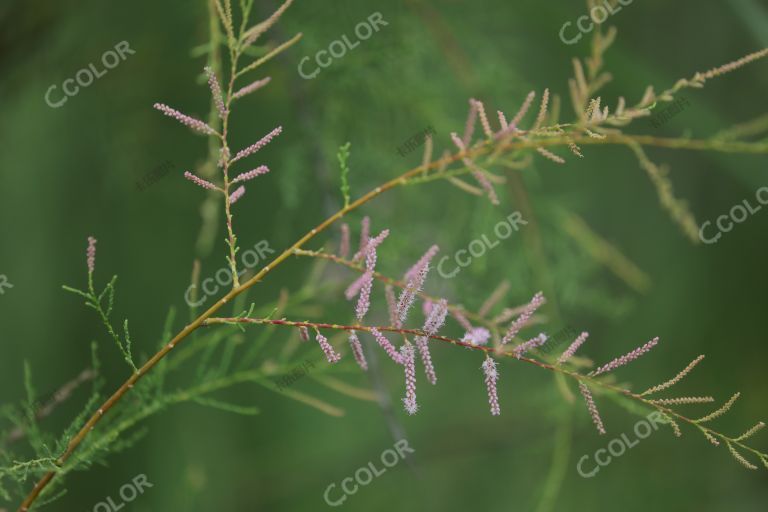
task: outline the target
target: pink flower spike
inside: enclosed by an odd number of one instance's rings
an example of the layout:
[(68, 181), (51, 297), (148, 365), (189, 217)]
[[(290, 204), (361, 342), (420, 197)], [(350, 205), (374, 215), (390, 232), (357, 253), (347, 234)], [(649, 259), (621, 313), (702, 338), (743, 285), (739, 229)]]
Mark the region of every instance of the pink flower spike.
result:
[(486, 136), (490, 139), (493, 135), (493, 132), (490, 126), (490, 124), (485, 110), (484, 105), (481, 101), (474, 99), (470, 99), (470, 102), (474, 103), (478, 112), (481, 123), (481, 125)]
[(502, 131), (507, 130), (508, 128), (508, 123), (506, 119), (505, 114), (501, 111), (497, 111), (497, 113), (501, 127)]
[(232, 159), (231, 163), (233, 163), (252, 154), (257, 152), (265, 146), (270, 143), (272, 139), (282, 133), (282, 126), (279, 126), (273, 130), (257, 142), (254, 144), (238, 152), (236, 156)]
[(510, 126), (518, 126), (529, 109), (536, 95), (535, 91), (531, 91), (527, 96), (523, 104), (520, 109), (510, 123)]
[(606, 431), (591, 393), (588, 387), (583, 382), (579, 382), (579, 389), (587, 405), (588, 410), (599, 433), (602, 435), (606, 434)]
[(335, 352), (333, 348), (328, 341), (322, 334), (318, 333), (316, 338), (321, 348), (325, 354), (327, 359), (329, 363), (336, 363), (342, 358), (339, 354)]
[(578, 349), (586, 340), (589, 335), (589, 332), (582, 332), (571, 344), (562, 354), (558, 359), (558, 364), (562, 364), (572, 357)]
[(96, 245), (97, 241), (94, 237), (90, 236), (88, 237), (87, 258), (87, 266), (89, 274), (93, 273), (95, 269)]
[(377, 257), (376, 250), (377, 246), (388, 236), (389, 230), (383, 230), (379, 235), (369, 241), (365, 251), (366, 257), (366, 271), (361, 281), (360, 293), (356, 310), (356, 317), (360, 323), (370, 307), (370, 298), (374, 277), (374, 271)]
[(347, 300), (352, 300), (356, 296), (357, 296), (366, 280), (367, 280), (367, 276), (365, 273), (362, 275), (352, 283), (348, 287), (345, 292), (345, 296)]
[(213, 190), (219, 189), (218, 187), (212, 183), (205, 180), (195, 175), (188, 171), (184, 172), (184, 177), (189, 180), (201, 187), (206, 189)]
[(369, 241), (370, 233), (370, 219), (367, 215), (361, 222), (361, 228), (360, 241), (358, 251), (353, 257), (353, 261), (356, 261), (360, 258), (364, 256), (364, 252), (367, 247)]
[(350, 332), (349, 342), (355, 359), (359, 366), (366, 372), (368, 368), (367, 362), (364, 356), (362, 346), (360, 341), (355, 331), (354, 330)]
[(514, 338), (530, 319), (535, 312), (545, 301), (545, 299), (542, 292), (538, 292), (525, 307), (517, 319), (512, 322), (507, 332), (501, 341), (502, 344), (507, 344)]
[(615, 369), (625, 365), (637, 359), (649, 351), (658, 344), (659, 338), (655, 337), (644, 345), (620, 357), (613, 360), (595, 371), (594, 371), (589, 374), (594, 376), (609, 372)]
[(237, 99), (242, 97), (255, 91), (267, 85), (271, 81), (271, 77), (265, 77), (265, 78), (255, 81), (248, 85), (240, 89), (233, 94), (233, 99)]
[(341, 226), (341, 239), (339, 251), (339, 255), (342, 259), (346, 259), (349, 255), (350, 249), (350, 232), (349, 225), (344, 222)]
[(404, 367), (406, 393), (403, 399), (404, 406), (409, 415), (415, 414), (419, 408), (416, 399), (416, 387), (415, 364), (415, 352), (412, 345), (407, 344), (401, 347), (401, 357)]
[(363, 277), (359, 294), (358, 301), (356, 308), (356, 317), (359, 323), (362, 321), (370, 307), (370, 298), (373, 281), (373, 271), (366, 271)]
[(194, 130), (207, 135), (216, 134), (215, 130), (204, 122), (186, 115), (164, 104), (159, 103), (155, 103), (153, 107), (166, 115), (175, 119)]
[(269, 172), (269, 168), (265, 165), (261, 165), (255, 169), (249, 171), (241, 174), (236, 177), (232, 182), (233, 184), (235, 183), (248, 181), (256, 177), (260, 176)]
[(417, 295), (421, 290), (430, 267), (428, 263), (421, 267), (416, 275), (407, 283), (406, 287), (401, 294), (399, 298), (396, 310), (397, 315), (398, 327), (404, 325), (408, 312), (413, 304)]
[(494, 417), (500, 415), (500, 409), (497, 391), (497, 387), (498, 373), (496, 365), (497, 365), (496, 361), (489, 357), (486, 358), (482, 365), (482, 368), (485, 375), (485, 381), (491, 413)]
[(434, 336), (444, 324), (448, 311), (446, 299), (442, 299), (432, 307), (425, 322), (423, 329), (428, 336)]
[(466, 145), (463, 140), (459, 138), (459, 137), (455, 132), (451, 132), (450, 136), (455, 146), (462, 152), (466, 151)]
[(423, 265), (430, 263), (433, 258), (439, 251), (439, 247), (436, 245), (432, 245), (427, 251), (405, 274), (404, 279), (407, 282), (414, 278), (419, 271)]
[(371, 328), (370, 332), (375, 338), (378, 343), (385, 351), (394, 362), (398, 364), (403, 364), (403, 361), (401, 355), (391, 342), (376, 328)]
[(309, 341), (309, 332), (307, 327), (305, 326), (301, 326), (299, 327), (300, 339), (305, 342)]
[(436, 375), (428, 345), (429, 339), (424, 336), (416, 336), (414, 340), (415, 344), (418, 349), (424, 368), (427, 379), (432, 385), (436, 385), (437, 380)]
[(366, 262), (366, 269), (373, 271), (375, 267), (377, 259), (377, 248), (389, 234), (389, 230), (385, 228), (380, 234), (373, 238), (369, 240), (367, 246), (365, 250)]
[(464, 336), (461, 341), (476, 346), (482, 346), (487, 344), (489, 339), (491, 335), (490, 331), (486, 328), (482, 327), (476, 327), (478, 328), (473, 328), (466, 332)]
[(223, 100), (222, 92), (219, 81), (213, 70), (210, 66), (206, 66), (204, 69), (208, 79), (208, 83), (218, 112), (221, 119), (224, 119), (228, 113)]
[(244, 195), (245, 191), (245, 187), (241, 185), (241, 186), (236, 189), (230, 196), (230, 204), (234, 204)]
[(531, 350), (539, 347), (545, 344), (548, 339), (546, 334), (541, 333), (537, 336), (517, 346), (513, 350), (513, 354), (518, 360), (526, 353)]

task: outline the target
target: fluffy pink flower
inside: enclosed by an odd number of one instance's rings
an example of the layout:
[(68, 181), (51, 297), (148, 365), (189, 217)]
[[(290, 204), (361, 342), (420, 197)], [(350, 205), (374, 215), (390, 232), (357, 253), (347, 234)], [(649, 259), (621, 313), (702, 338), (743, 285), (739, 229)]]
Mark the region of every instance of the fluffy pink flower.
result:
[(358, 251), (353, 257), (353, 261), (357, 261), (359, 259), (364, 256), (366, 248), (368, 244), (370, 235), (370, 218), (367, 216), (362, 219), (361, 224), (361, 228), (360, 241)]
[(337, 363), (341, 359), (341, 355), (335, 352), (333, 348), (328, 341), (322, 334), (318, 333), (316, 339), (324, 353), (329, 363)]
[(541, 333), (537, 336), (517, 346), (513, 349), (513, 353), (514, 357), (520, 359), (524, 354), (533, 349), (537, 348), (541, 346), (546, 342), (548, 338), (546, 334)]
[(384, 230), (378, 235), (369, 241), (365, 250), (366, 260), (366, 271), (363, 276), (360, 289), (358, 301), (356, 309), (356, 314), (358, 321), (362, 321), (370, 306), (370, 299), (372, 287), (374, 279), (374, 272), (377, 259), (377, 255), (376, 251), (378, 246), (389, 235), (389, 230)]
[(211, 67), (205, 66), (205, 72), (208, 79), (208, 83), (218, 112), (221, 119), (224, 119), (228, 113), (223, 100), (222, 92), (219, 81)]
[(361, 343), (355, 331), (354, 330), (350, 332), (349, 340), (353, 355), (355, 359), (358, 364), (362, 369), (367, 371), (368, 367), (366, 359), (365, 359)]
[(216, 185), (201, 178), (188, 171), (184, 172), (184, 177), (189, 180), (201, 187), (206, 189), (213, 190), (217, 189)]
[(545, 299), (542, 292), (537, 292), (529, 303), (524, 309), (517, 319), (513, 321), (504, 337), (502, 339), (502, 344), (506, 344), (510, 342), (526, 324), (534, 313), (545, 301)]
[(558, 360), (559, 365), (564, 363), (573, 356), (578, 349), (586, 340), (589, 335), (589, 332), (582, 332), (561, 355)]
[(435, 385), (437, 379), (428, 344), (430, 340), (424, 336), (415, 336), (414, 342), (419, 351), (426, 377), (431, 384)]
[(461, 341), (467, 343), (477, 346), (487, 345), (491, 335), (490, 331), (486, 328), (482, 327), (471, 328), (468, 332), (467, 331)]
[(392, 360), (398, 364), (403, 364), (401, 355), (391, 342), (376, 328), (371, 328), (370, 332), (375, 338), (379, 345), (382, 347)]
[(257, 142), (254, 144), (238, 152), (232, 161), (233, 163), (254, 153), (255, 153), (271, 142), (272, 139), (282, 133), (282, 126), (279, 126), (273, 130)]
[(441, 299), (437, 304), (433, 305), (426, 319), (423, 329), (429, 336), (434, 336), (444, 324), (448, 313), (447, 302), (445, 299)]
[(245, 187), (241, 185), (241, 186), (237, 188), (234, 192), (231, 193), (230, 198), (230, 204), (234, 204), (244, 195), (245, 191)]
[(599, 433), (602, 435), (606, 434), (606, 431), (591, 393), (588, 387), (583, 382), (579, 382), (579, 389), (586, 403), (590, 415)]
[(427, 262), (419, 268), (417, 273), (408, 281), (406, 287), (401, 294), (399, 298), (396, 310), (397, 327), (404, 325), (409, 310), (413, 304), (417, 295), (421, 291), (429, 269), (429, 263)]
[(199, 120), (186, 115), (164, 104), (159, 103), (155, 103), (153, 107), (166, 115), (175, 119), (194, 130), (208, 135), (216, 133), (214, 129), (202, 121)]
[(436, 384), (436, 375), (428, 345), (430, 336), (434, 336), (444, 324), (447, 314), (447, 300), (441, 299), (437, 304), (432, 307), (424, 324), (423, 330), (427, 336), (416, 336), (414, 340), (415, 344), (418, 349), (425, 371), (428, 380), (432, 385)]
[(95, 269), (96, 247), (97, 240), (94, 237), (90, 236), (88, 237), (87, 260), (87, 266), (89, 274), (93, 273)]
[(439, 247), (436, 245), (432, 245), (427, 251), (405, 274), (404, 279), (407, 282), (413, 279), (418, 273), (423, 266), (429, 264), (434, 257), (439, 251)]
[(609, 372), (613, 370), (637, 359), (649, 351), (658, 344), (659, 338), (655, 337), (644, 345), (620, 357), (615, 359), (594, 371), (590, 375), (598, 375)]
[(235, 183), (248, 181), (254, 178), (267, 173), (271, 170), (265, 165), (260, 166), (247, 172), (241, 174), (232, 180), (233, 185)]
[(257, 80), (246, 86), (240, 89), (232, 95), (235, 100), (236, 99), (251, 93), (267, 85), (271, 81), (271, 77), (266, 77), (263, 79)]
[(498, 373), (495, 360), (489, 357), (487, 357), (483, 363), (482, 367), (485, 377), (485, 381), (491, 413), (492, 415), (496, 416), (500, 415), (500, 408), (497, 391), (497, 387)]
[(373, 271), (368, 270), (363, 274), (361, 284), (356, 311), (356, 316), (358, 321), (361, 322), (365, 316), (370, 307), (370, 297), (374, 278), (373, 275)]
[(404, 406), (409, 415), (415, 414), (419, 408), (416, 399), (416, 387), (415, 364), (415, 352), (412, 345), (407, 344), (401, 347), (401, 357), (404, 368), (406, 393), (403, 399)]
[(470, 103), (472, 103), (476, 106), (483, 130), (487, 137), (491, 138), (493, 136), (493, 132), (490, 125), (484, 106), (484, 105), (481, 101), (474, 99), (470, 99)]

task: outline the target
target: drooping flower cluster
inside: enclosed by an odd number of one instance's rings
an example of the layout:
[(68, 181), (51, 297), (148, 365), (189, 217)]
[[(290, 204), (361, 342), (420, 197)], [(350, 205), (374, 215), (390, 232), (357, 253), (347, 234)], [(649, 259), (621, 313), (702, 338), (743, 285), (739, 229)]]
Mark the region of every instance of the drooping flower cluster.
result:
[(327, 359), (329, 363), (337, 363), (341, 359), (341, 355), (336, 352), (335, 351), (328, 341), (326, 337), (319, 333), (317, 333), (316, 339), (321, 348), (325, 354)]
[(487, 390), (491, 413), (492, 415), (496, 416), (500, 415), (500, 407), (498, 398), (497, 387), (498, 374), (496, 361), (490, 357), (486, 357), (482, 365), (482, 367), (485, 377), (485, 382)]
[[(521, 359), (530, 352), (543, 346), (548, 340), (547, 334), (541, 333), (505, 351), (504, 346), (513, 341), (524, 328), (529, 325), (534, 314), (546, 301), (542, 292), (536, 293), (526, 305), (516, 308), (506, 308), (492, 321), (497, 325), (513, 319), (496, 347), (487, 347), (491, 339), (491, 331), (486, 327), (474, 327), (465, 316), (463, 306), (449, 306), (447, 300), (426, 298), (423, 303), (425, 321), (421, 331), (404, 327), (409, 312), (418, 296), (425, 296), (422, 291), (432, 260), (439, 250), (437, 246), (430, 247), (405, 273), (402, 282), (394, 282), (376, 272), (379, 245), (389, 236), (389, 230), (384, 230), (374, 237), (370, 236), (370, 220), (367, 216), (361, 223), (360, 244), (349, 265), (363, 260), (362, 274), (347, 287), (345, 294), (348, 300), (357, 299), (355, 310), (356, 325), (347, 327), (351, 351), (357, 364), (364, 370), (369, 369), (358, 332), (368, 332), (393, 362), (403, 367), (405, 382), (404, 408), (409, 415), (418, 411), (416, 388), (416, 361), (418, 352), (428, 383), (436, 384), (437, 378), (429, 347), (430, 340), (435, 338), (463, 345), (469, 348), (482, 348), (487, 354), (482, 366), (491, 415), (501, 415), (497, 385), (499, 377), (498, 364), (494, 356), (506, 355)], [(589, 414), (599, 432), (605, 434), (605, 428), (588, 384), (591, 379), (636, 360), (658, 343), (657, 337), (642, 346), (609, 362), (587, 375), (579, 377), (579, 390), (586, 403)], [(390, 327), (367, 327), (362, 324), (370, 308), (373, 285), (377, 278), (390, 282), (384, 287)], [(450, 313), (465, 330), (464, 336), (459, 342), (436, 335)], [(557, 359), (557, 365), (566, 365), (590, 334), (582, 332)], [(662, 405), (672, 405), (710, 402), (712, 397), (679, 397), (648, 401)], [(332, 258), (344, 260), (351, 252), (349, 225), (344, 224), (341, 229), (340, 255)], [(318, 331), (317, 341), (329, 362), (336, 363), (341, 357)], [(509, 286), (503, 282), (483, 305), (485, 315), (502, 298)], [(650, 389), (645, 393), (650, 393), (665, 389), (682, 379), (698, 361), (698, 359), (671, 381)], [(403, 336), (403, 344), (398, 347), (384, 334), (390, 331)], [(396, 297), (393, 283), (402, 288), (400, 296)], [(707, 421), (721, 412), (716, 412), (698, 421)], [(476, 104), (477, 114), (482, 120), (483, 110)], [(414, 334), (412, 343), (408, 338), (409, 334)], [(666, 419), (676, 428), (671, 418)], [(307, 336), (304, 329), (301, 337)]]

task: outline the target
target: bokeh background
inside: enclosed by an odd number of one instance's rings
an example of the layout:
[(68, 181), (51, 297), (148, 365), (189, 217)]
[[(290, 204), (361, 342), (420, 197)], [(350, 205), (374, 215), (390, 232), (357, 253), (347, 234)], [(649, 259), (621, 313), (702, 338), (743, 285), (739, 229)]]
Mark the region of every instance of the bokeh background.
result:
[[(60, 285), (83, 285), (86, 236), (98, 237), (97, 280), (119, 274), (116, 318), (129, 318), (137, 354), (152, 353), (171, 305), (178, 309), (177, 330), (187, 318), (183, 297), (195, 258), (201, 258), (203, 277), (224, 265), (223, 231), (212, 234), (210, 247), (199, 241), (204, 193), (180, 177), (206, 160), (207, 143), (150, 108), (158, 100), (192, 115), (207, 116), (210, 98), (201, 74), (209, 28), (206, 0), (166, 2), (4, 1), (0, 6), (0, 272), (14, 285), (0, 296), (0, 403), (15, 403), (23, 398), (23, 362), (28, 361), (42, 397), (88, 367), (90, 340), (100, 343), (107, 391), (118, 387), (128, 372), (91, 311)], [(588, 480), (577, 475), (576, 462), (632, 428), (638, 418), (604, 397), (598, 397), (610, 436), (598, 437), (580, 400), (566, 403), (549, 373), (510, 362), (501, 366), (502, 417), (489, 416), (478, 355), (449, 345), (433, 348), (440, 384), (419, 389), (421, 412), (412, 418), (401, 411), (402, 373), (381, 359), (383, 385), (395, 406), (390, 419), (375, 402), (350, 398), (306, 377), (292, 386), (344, 410), (338, 418), (249, 383), (226, 392), (230, 401), (259, 407), (258, 416), (241, 416), (188, 403), (169, 409), (142, 423), (148, 430), (135, 444), (86, 472), (69, 475), (66, 495), (47, 510), (90, 510), (140, 472), (155, 486), (125, 509), (138, 512), (163, 510), (312, 511), (327, 509), (322, 492), (393, 445), (392, 421), (402, 428), (416, 454), (346, 500), (346, 510), (623, 511), (761, 511), (768, 500), (768, 472), (746, 470), (689, 428), (679, 440), (663, 429)], [(398, 189), (380, 197), (349, 218), (355, 232), (362, 215), (371, 215), (375, 231), (388, 227), (393, 233), (379, 255), (383, 270), (399, 275), (433, 242), (452, 255), (517, 209), (534, 216), (537, 227), (519, 232), (449, 281), (432, 275), (427, 290), (476, 309), (503, 279), (511, 282), (506, 304), (522, 304), (539, 288), (549, 292), (548, 333), (570, 326), (593, 333), (584, 351), (596, 361), (608, 360), (658, 335), (663, 342), (654, 352), (619, 375), (637, 389), (668, 379), (699, 353), (709, 357), (679, 388), (687, 394), (711, 394), (721, 401), (742, 390), (742, 400), (717, 426), (734, 434), (768, 415), (765, 237), (768, 211), (764, 208), (713, 245), (691, 244), (661, 208), (654, 188), (627, 148), (587, 146), (584, 159), (561, 166), (539, 158), (526, 171), (509, 175), (497, 208), (444, 182)], [(564, 118), (570, 118), (567, 88), (571, 58), (589, 53), (589, 37), (570, 47), (559, 40), (559, 27), (587, 11), (583, 2), (523, 0), (298, 0), (267, 38), (274, 42), (303, 31), (302, 41), (259, 72), (274, 79), (268, 87), (238, 104), (232, 127), (234, 148), (244, 147), (280, 123), (286, 132), (256, 157), (271, 167), (237, 206), (235, 223), (244, 249), (263, 239), (280, 251), (340, 206), (336, 149), (349, 140), (352, 191), (356, 196), (420, 163), (420, 150), (401, 157), (396, 150), (408, 137), (432, 125), (438, 151), (449, 147), (449, 132), (462, 130), (469, 96), (513, 114), (529, 90), (548, 87), (563, 98)], [(768, 2), (757, 0), (634, 2), (608, 21), (620, 34), (605, 61), (615, 80), (602, 93), (613, 105), (619, 94), (638, 101), (646, 85), (662, 88), (768, 45)], [(766, 156), (650, 148), (650, 157), (671, 167), (670, 178), (699, 221), (712, 220), (768, 184)], [(691, 106), (659, 129), (640, 119), (627, 132), (701, 138), (765, 113), (768, 63), (761, 61), (685, 94)], [(563, 227), (562, 210), (577, 215), (647, 275), (650, 286), (637, 290), (618, 278)], [(310, 81), (298, 77), (297, 61), (317, 52), (378, 10), (389, 25)], [(122, 40), (137, 52), (56, 110), (45, 104), (44, 92), (86, 66)], [(348, 321), (351, 309), (341, 293), (353, 274), (326, 268), (323, 283), (305, 304), (285, 316)], [(256, 288), (249, 298), (269, 310), (280, 293), (300, 290), (313, 268), (308, 260), (291, 260)], [(41, 425), (58, 434), (83, 406), (87, 392), (80, 390)], [(371, 381), (348, 365), (334, 377), (358, 388), (370, 389)], [(135, 183), (166, 161), (173, 165), (167, 175), (142, 192)], [(273, 0), (257, 0), (255, 9), (261, 19), (278, 7)], [(266, 344), (295, 343), (295, 333), (275, 332)], [(315, 345), (301, 348), (295, 357), (316, 361), (321, 356)], [(339, 240), (335, 229), (309, 245), (315, 248)], [(243, 345), (258, 339), (264, 329), (253, 328), (240, 335)], [(385, 318), (380, 288), (374, 318)], [(765, 436), (754, 442), (765, 450)]]

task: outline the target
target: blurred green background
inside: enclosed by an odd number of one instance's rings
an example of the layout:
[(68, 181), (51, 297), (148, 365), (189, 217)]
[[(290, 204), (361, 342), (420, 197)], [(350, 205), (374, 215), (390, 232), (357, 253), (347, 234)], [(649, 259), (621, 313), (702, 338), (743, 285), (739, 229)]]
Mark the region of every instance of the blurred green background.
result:
[[(222, 229), (210, 254), (196, 246), (204, 193), (180, 177), (206, 160), (206, 142), (150, 108), (159, 100), (194, 116), (207, 116), (210, 95), (200, 73), (206, 58), (192, 50), (209, 40), (206, 2), (2, 1), (0, 11), (0, 271), (14, 287), (0, 296), (0, 402), (18, 402), (23, 396), (23, 361), (29, 361), (38, 391), (51, 392), (88, 366), (90, 340), (100, 342), (108, 391), (117, 388), (128, 372), (91, 311), (60, 285), (83, 286), (86, 236), (98, 237), (97, 280), (119, 274), (116, 318), (130, 318), (136, 353), (152, 353), (170, 305), (180, 309), (177, 331), (187, 318), (183, 297), (195, 258), (201, 255), (204, 278), (225, 264)], [(426, 290), (476, 310), (502, 279), (512, 284), (504, 303), (517, 306), (544, 287), (550, 296), (548, 333), (569, 325), (592, 332), (584, 352), (596, 361), (607, 360), (659, 335), (663, 342), (653, 353), (618, 375), (639, 390), (669, 378), (701, 352), (709, 356), (678, 391), (725, 399), (738, 390), (745, 394), (718, 426), (734, 435), (766, 416), (766, 233), (768, 213), (764, 208), (713, 245), (692, 245), (660, 207), (656, 192), (630, 152), (620, 147), (586, 146), (582, 161), (568, 155), (565, 167), (536, 157), (533, 166), (498, 188), (502, 204), (497, 208), (444, 182), (397, 189), (376, 199), (348, 219), (356, 233), (363, 214), (372, 216), (374, 230), (393, 230), (379, 257), (382, 270), (398, 276), (434, 242), (450, 255), (523, 206), (510, 183), (525, 191), (538, 226), (515, 235), (449, 281), (432, 275)], [(304, 39), (253, 77), (273, 76), (269, 87), (239, 102), (232, 120), (233, 149), (243, 148), (279, 124), (285, 133), (255, 158), (271, 167), (236, 206), (235, 223), (243, 249), (263, 239), (280, 251), (339, 207), (337, 147), (350, 140), (352, 193), (357, 196), (421, 162), (420, 150), (401, 157), (396, 150), (409, 136), (433, 126), (438, 153), (450, 147), (449, 132), (462, 130), (469, 96), (513, 115), (529, 90), (548, 87), (563, 98), (563, 118), (572, 118), (567, 89), (571, 58), (589, 53), (589, 38), (569, 47), (557, 38), (561, 25), (587, 12), (583, 1), (502, 0), (297, 0), (267, 38), (279, 42), (301, 31)], [(399, 406), (403, 376), (380, 356), (384, 383), (394, 404), (394, 416), (416, 452), (410, 464), (400, 464), (346, 500), (343, 510), (625, 511), (765, 511), (768, 472), (748, 472), (690, 428), (677, 440), (666, 427), (588, 480), (578, 476), (575, 462), (632, 428), (637, 419), (611, 401), (597, 397), (610, 435), (598, 437), (581, 402), (565, 403), (549, 373), (510, 362), (501, 366), (502, 417), (489, 416), (478, 355), (450, 345), (433, 347), (439, 383), (428, 390), (419, 372), (420, 414), (408, 418)], [(147, 420), (148, 433), (129, 449), (108, 459), (109, 465), (68, 477), (68, 492), (51, 510), (90, 510), (140, 472), (155, 486), (124, 510), (316, 511), (325, 509), (323, 490), (375, 459), (395, 442), (378, 404), (334, 393), (307, 377), (293, 385), (346, 411), (336, 418), (258, 387), (246, 384), (226, 393), (233, 402), (258, 406), (262, 413), (251, 418), (184, 403)], [(677, 81), (768, 46), (768, 4), (763, 1), (644, 0), (630, 5), (609, 20), (620, 33), (605, 62), (615, 79), (603, 93), (612, 106), (619, 94), (638, 101), (646, 85), (665, 89)], [(650, 149), (651, 159), (671, 165), (671, 180), (700, 222), (714, 219), (767, 184), (765, 156)], [(761, 61), (685, 94), (692, 105), (658, 130), (641, 119), (626, 132), (702, 138), (765, 113), (768, 63)], [(647, 274), (652, 285), (643, 293), (629, 288), (564, 231), (559, 214), (563, 207), (578, 215)], [(308, 82), (297, 75), (298, 60), (317, 53), (377, 10), (389, 25)], [(56, 110), (44, 103), (46, 89), (74, 75), (122, 40), (137, 52)], [(253, 290), (250, 298), (261, 306), (272, 304), (282, 289), (294, 291), (308, 278), (310, 261), (292, 259)], [(307, 308), (286, 315), (345, 322), (351, 318), (342, 283), (318, 291)], [(57, 434), (82, 407), (86, 394), (81, 390), (42, 424)], [(134, 183), (168, 160), (174, 169), (143, 192)], [(358, 387), (371, 387), (367, 377), (349, 367), (339, 378)], [(255, 10), (261, 20), (278, 7), (275, 1), (257, 0)], [(336, 228), (309, 245), (314, 248), (339, 240)], [(301, 348), (300, 357), (316, 361), (321, 355), (315, 345)], [(352, 273), (327, 269), (328, 280), (352, 280)], [(256, 339), (262, 329), (246, 329), (242, 343)], [(289, 333), (279, 332), (268, 343), (285, 344)], [(374, 318), (384, 318), (380, 288)], [(695, 415), (708, 406), (689, 406)], [(449, 334), (462, 336), (454, 322)]]

